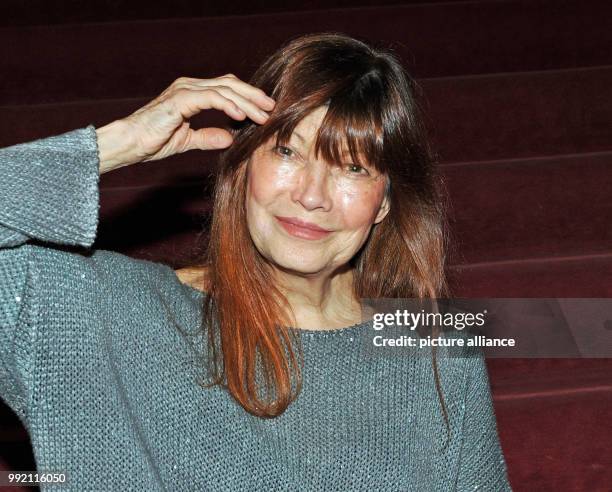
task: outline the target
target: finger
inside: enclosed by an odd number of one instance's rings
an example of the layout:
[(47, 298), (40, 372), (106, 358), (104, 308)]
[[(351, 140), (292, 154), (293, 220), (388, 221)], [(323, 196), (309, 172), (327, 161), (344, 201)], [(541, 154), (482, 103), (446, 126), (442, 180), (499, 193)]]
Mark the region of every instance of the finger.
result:
[(266, 112), (254, 103), (236, 92), (232, 88), (225, 86), (215, 86), (211, 88), (216, 90), (225, 97), (231, 100), (249, 116), (253, 121), (264, 124), (270, 116)]
[(190, 130), (188, 140), (184, 150), (190, 150), (195, 149), (206, 150), (219, 149), (228, 147), (232, 144), (233, 140), (231, 133), (226, 130), (220, 128), (210, 127), (212, 128), (192, 129)]
[(268, 96), (263, 90), (245, 82), (232, 74), (228, 74), (222, 77), (219, 77), (225, 84), (230, 86), (237, 92), (241, 94), (245, 97), (251, 100), (263, 108), (269, 111), (273, 109), (276, 103), (274, 99)]
[(229, 74), (213, 79), (201, 79), (191, 78), (186, 80), (198, 86), (221, 85), (226, 85), (230, 87), (236, 92), (255, 103), (264, 110), (270, 111), (275, 107), (276, 101), (270, 97), (262, 90), (248, 83), (243, 81), (232, 74)]
[(225, 97), (216, 90), (211, 88), (200, 90), (196, 90), (184, 88), (175, 91), (169, 98), (185, 120), (190, 118), (204, 109), (209, 109), (213, 108), (224, 112), (233, 119), (244, 120), (246, 116), (245, 112), (237, 106), (235, 102)]

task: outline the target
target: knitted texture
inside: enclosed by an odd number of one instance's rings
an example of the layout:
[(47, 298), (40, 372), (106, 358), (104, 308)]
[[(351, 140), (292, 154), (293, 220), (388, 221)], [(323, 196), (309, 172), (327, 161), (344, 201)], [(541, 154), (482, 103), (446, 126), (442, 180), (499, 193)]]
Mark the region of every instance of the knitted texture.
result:
[(203, 388), (196, 383), (203, 377), (201, 324), (203, 293), (181, 283), (170, 266), (91, 248), (95, 240), (99, 213), (99, 162), (95, 128), (91, 125), (57, 136), (0, 149), (0, 390), (3, 400), (17, 413), (30, 435), (39, 472), (66, 472), (68, 482), (51, 490), (361, 491), (510, 491), (504, 457), (499, 442), (486, 365), (481, 352), (475, 357), (438, 358), (440, 377), (450, 424), (450, 439), (445, 449), (446, 427), (436, 391), (431, 357), (364, 357), (362, 342), (372, 329), (372, 321), (329, 331), (299, 330), (304, 354), (303, 387), (298, 399), (278, 418), (262, 419), (247, 413), (222, 387)]

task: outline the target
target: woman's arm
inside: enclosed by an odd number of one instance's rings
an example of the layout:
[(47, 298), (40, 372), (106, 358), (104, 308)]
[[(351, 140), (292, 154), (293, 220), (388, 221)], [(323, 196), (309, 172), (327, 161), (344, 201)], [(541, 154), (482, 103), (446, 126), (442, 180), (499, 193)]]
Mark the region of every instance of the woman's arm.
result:
[(95, 239), (98, 220), (98, 160), (95, 127), (87, 127), (44, 139), (0, 149), (0, 395), (26, 424), (28, 374), (30, 363), (32, 324), (29, 319), (38, 301), (32, 294), (37, 278), (32, 270), (33, 258), (44, 253), (45, 247), (28, 243), (34, 239), (41, 244), (68, 245), (90, 247)]
[(499, 439), (485, 358), (481, 348), (466, 360), (468, 373), (464, 420), (457, 486), (456, 490), (460, 492), (477, 490), (491, 492), (502, 492), (511, 491), (507, 473), (507, 467)]
[(94, 241), (98, 218), (98, 156), (95, 127), (91, 126), (44, 139), (0, 149), (0, 248), (6, 260), (13, 250), (5, 251), (4, 248), (14, 248), (32, 239), (43, 242), (70, 245), (91, 246)]
[(99, 154), (99, 174), (101, 175), (105, 173), (124, 166), (124, 163), (129, 161), (129, 157), (130, 149), (134, 149), (134, 143), (130, 141), (130, 135), (125, 122), (121, 120), (117, 120), (96, 130)]
[[(42, 256), (52, 247), (58, 254), (73, 255), (78, 254), (58, 250), (59, 245), (91, 247), (95, 241), (99, 217), (99, 176), (105, 172), (142, 161), (155, 160), (191, 149), (208, 149), (226, 147), (231, 144), (231, 133), (219, 128), (190, 129), (188, 119), (203, 109), (210, 108), (221, 109), (236, 119), (251, 118), (260, 123), (268, 119), (259, 113), (258, 105), (269, 108), (273, 106), (263, 92), (233, 77), (228, 76), (215, 79), (179, 79), (157, 98), (128, 117), (111, 123), (99, 129), (92, 125), (56, 136), (0, 149), (0, 395), (25, 422), (26, 415), (27, 387), (33, 325), (29, 322), (30, 314), (42, 301), (36, 298), (33, 278), (37, 278), (34, 257)], [(69, 272), (60, 271), (67, 262), (53, 262), (59, 284)], [(44, 337), (44, 326), (38, 334)]]

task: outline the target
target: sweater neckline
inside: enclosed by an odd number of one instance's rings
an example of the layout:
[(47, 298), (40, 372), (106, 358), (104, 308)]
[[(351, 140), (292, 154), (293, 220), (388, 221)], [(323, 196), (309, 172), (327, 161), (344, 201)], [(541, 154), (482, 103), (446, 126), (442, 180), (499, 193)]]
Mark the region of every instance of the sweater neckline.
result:
[[(323, 328), (319, 329), (305, 329), (297, 327), (288, 327), (289, 329), (306, 336), (310, 338), (324, 338), (350, 336), (354, 336), (369, 327), (373, 327), (373, 319), (369, 319), (349, 326), (339, 328), (327, 329)], [(181, 283), (185, 287), (195, 293), (200, 299), (203, 298), (204, 292), (189, 285)]]
[(373, 320), (371, 319), (362, 322), (344, 327), (331, 329), (306, 329), (294, 327), (288, 327), (291, 329), (303, 335), (313, 338), (313, 337), (320, 338), (354, 336), (367, 328), (372, 326)]

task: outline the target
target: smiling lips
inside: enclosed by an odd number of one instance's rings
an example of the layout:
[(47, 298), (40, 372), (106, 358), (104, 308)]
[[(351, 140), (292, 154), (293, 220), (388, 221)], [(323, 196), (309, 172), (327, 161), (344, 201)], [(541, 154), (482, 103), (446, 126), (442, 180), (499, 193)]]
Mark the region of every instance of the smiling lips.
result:
[(315, 224), (293, 217), (285, 217), (277, 216), (275, 217), (278, 221), (289, 234), (296, 237), (304, 239), (313, 240), (319, 239), (325, 237), (331, 233), (332, 231), (327, 230), (320, 227)]

